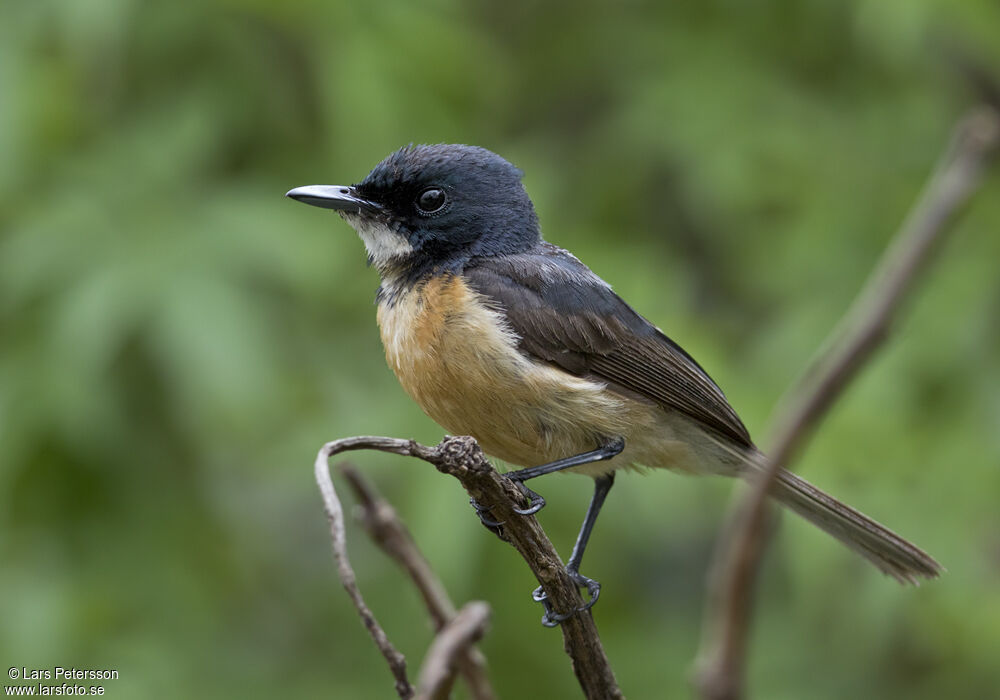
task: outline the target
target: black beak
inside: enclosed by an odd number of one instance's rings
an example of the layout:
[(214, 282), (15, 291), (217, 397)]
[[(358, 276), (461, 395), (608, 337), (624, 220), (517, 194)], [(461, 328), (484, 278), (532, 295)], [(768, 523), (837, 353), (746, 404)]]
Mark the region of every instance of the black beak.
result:
[(310, 205), (340, 211), (359, 213), (363, 212), (376, 213), (382, 211), (382, 207), (376, 203), (362, 197), (358, 195), (354, 187), (344, 186), (312, 185), (295, 188), (287, 192), (285, 196)]

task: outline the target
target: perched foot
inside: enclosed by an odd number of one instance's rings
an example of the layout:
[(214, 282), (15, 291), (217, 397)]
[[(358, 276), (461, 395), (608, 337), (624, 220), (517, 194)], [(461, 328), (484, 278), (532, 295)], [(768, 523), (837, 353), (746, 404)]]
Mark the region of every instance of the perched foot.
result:
[(600, 582), (585, 576), (576, 571), (567, 570), (571, 577), (579, 588), (586, 588), (590, 597), (589, 599), (579, 611), (588, 610), (594, 606), (598, 600), (601, 590), (601, 586)]
[[(538, 512), (547, 504), (543, 497), (527, 487), (520, 480), (512, 479), (530, 503), (527, 508), (511, 508), (516, 513), (522, 515), (532, 515)], [(495, 520), (492, 516), (492, 507), (484, 506), (471, 497), (470, 502), (481, 522), (488, 529), (502, 537), (502, 521)]]
[[(511, 508), (516, 513), (522, 515), (532, 515), (538, 512), (547, 504), (543, 497), (526, 486), (520, 481), (516, 479), (512, 479), (524, 495), (528, 500), (529, 504), (527, 508)], [(492, 530), (497, 530), (503, 523), (495, 520), (491, 517), (492, 513), (491, 507), (484, 506), (473, 498), (470, 498), (470, 503), (476, 512), (483, 525)]]
[(502, 525), (502, 522), (497, 521), (489, 517), (492, 513), (491, 508), (482, 505), (473, 498), (470, 498), (469, 502), (474, 509), (482, 524), (489, 529), (495, 532), (497, 532)]
[(598, 600), (602, 585), (597, 581), (584, 576), (575, 570), (567, 569), (567, 573), (579, 588), (586, 588), (590, 597), (584, 605), (568, 613), (560, 614), (555, 612), (544, 591), (540, 586), (532, 592), (532, 599), (536, 602), (541, 602), (545, 610), (542, 619), (542, 624), (547, 627), (555, 627), (573, 615), (590, 609)]
[(526, 509), (513, 508), (514, 512), (521, 515), (532, 515), (540, 511), (546, 505), (546, 501), (543, 497), (526, 486), (521, 480), (513, 479), (514, 483), (518, 485), (523, 494), (529, 499), (529, 505)]

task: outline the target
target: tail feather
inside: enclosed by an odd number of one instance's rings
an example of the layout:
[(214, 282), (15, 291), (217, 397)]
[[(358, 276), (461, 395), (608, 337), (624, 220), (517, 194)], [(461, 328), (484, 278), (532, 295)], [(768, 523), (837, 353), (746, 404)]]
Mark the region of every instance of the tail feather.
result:
[(823, 530), (871, 562), (883, 572), (903, 583), (919, 584), (919, 578), (936, 578), (944, 569), (933, 558), (916, 546), (855, 509), (838, 500), (787, 470), (781, 469), (770, 489), (771, 495), (784, 505)]

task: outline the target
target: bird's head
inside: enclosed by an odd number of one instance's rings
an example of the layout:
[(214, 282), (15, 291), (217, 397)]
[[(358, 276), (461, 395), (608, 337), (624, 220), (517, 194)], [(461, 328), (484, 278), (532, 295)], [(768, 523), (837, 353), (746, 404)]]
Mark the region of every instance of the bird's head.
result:
[(521, 182), (521, 171), (499, 156), (483, 148), (463, 145), (440, 144), (404, 147), (385, 158), (360, 183), (349, 186), (318, 185), (295, 188), (286, 195), (304, 203), (335, 210), (358, 232), (366, 247), (370, 261), (382, 275), (412, 274), (453, 268), (474, 257), (516, 252), (532, 247), (540, 238), (538, 223), (532, 203)]

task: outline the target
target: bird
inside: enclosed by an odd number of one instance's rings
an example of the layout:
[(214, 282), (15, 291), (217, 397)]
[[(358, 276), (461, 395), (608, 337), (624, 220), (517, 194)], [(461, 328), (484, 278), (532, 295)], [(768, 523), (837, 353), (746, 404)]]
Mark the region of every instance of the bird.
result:
[[(535, 208), (522, 182), (523, 172), (502, 157), (483, 147), (453, 144), (409, 145), (388, 155), (354, 186), (316, 185), (293, 188), (285, 196), (303, 203), (333, 210), (357, 232), (381, 281), (376, 295), (377, 319), (388, 364), (404, 389), (427, 415), (452, 434), (471, 435), (489, 455), (519, 468), (506, 473), (531, 499), (522, 514), (536, 513), (546, 501), (523, 482), (549, 473), (569, 471), (594, 478), (594, 492), (565, 570), (577, 585), (589, 592), (588, 609), (600, 595), (601, 583), (580, 573), (583, 554), (617, 470), (663, 469), (749, 479), (766, 461), (721, 389), (686, 351), (617, 295), (608, 284), (570, 252), (544, 240)], [(904, 584), (938, 576), (942, 567), (919, 547), (783, 468), (770, 488), (769, 495)], [(553, 627), (575, 611), (558, 615), (547, 608), (543, 623)], [(473, 502), (486, 525), (497, 525), (482, 507)]]

